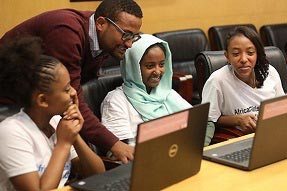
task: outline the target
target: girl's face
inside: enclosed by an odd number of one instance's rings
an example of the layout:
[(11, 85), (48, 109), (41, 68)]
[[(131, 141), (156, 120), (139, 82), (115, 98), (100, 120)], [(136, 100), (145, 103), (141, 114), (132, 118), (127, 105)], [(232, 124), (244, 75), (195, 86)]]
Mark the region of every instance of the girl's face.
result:
[(254, 45), (248, 38), (243, 35), (238, 35), (240, 36), (234, 36), (230, 41), (227, 48), (227, 52), (225, 52), (225, 55), (228, 60), (234, 69), (235, 73), (236, 76), (241, 80), (246, 83), (250, 83), (251, 79), (252, 80), (252, 84), (255, 78), (254, 69), (257, 59), (257, 53), (256, 49)]
[(152, 88), (156, 87), (159, 84), (162, 77), (165, 72), (165, 55), (163, 51), (160, 47), (156, 46), (151, 48), (150, 48), (146, 54), (145, 54), (141, 60), (140, 65), (141, 72), (142, 76), (142, 80), (146, 87), (148, 93), (150, 93)]
[(66, 68), (62, 65), (58, 65), (55, 69), (56, 80), (51, 86), (51, 91), (47, 93), (46, 94), (48, 105), (48, 107), (50, 111), (53, 115), (62, 115), (75, 100), (74, 100), (76, 96), (76, 92), (74, 88), (70, 85), (70, 77), (68, 72)]

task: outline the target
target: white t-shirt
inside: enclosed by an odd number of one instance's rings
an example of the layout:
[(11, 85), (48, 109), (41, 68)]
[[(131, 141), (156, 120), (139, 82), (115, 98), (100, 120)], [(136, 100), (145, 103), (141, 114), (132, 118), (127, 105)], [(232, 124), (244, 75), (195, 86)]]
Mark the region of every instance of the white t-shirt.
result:
[(208, 80), (206, 82), (203, 89), (202, 96), (202, 103), (206, 102), (210, 102), (209, 119), (214, 122), (217, 122), (218, 118), (222, 115), (228, 115), (243, 114), (252, 113), (257, 115), (259, 110), (260, 102), (264, 100), (279, 96), (284, 95), (280, 77), (278, 73), (275, 68), (271, 64), (269, 67), (269, 74), (261, 88), (253, 88), (237, 78), (231, 65), (227, 65), (212, 73)]
[(143, 121), (140, 115), (134, 108), (125, 95), (123, 91), (122, 87), (119, 87), (114, 90), (108, 93), (101, 105), (101, 114), (102, 118), (101, 120), (102, 124), (106, 126), (106, 128), (110, 131), (121, 140), (129, 139), (129, 145), (135, 146), (135, 139), (137, 131), (137, 125)]
[[(7, 118), (0, 123), (0, 191), (9, 191), (14, 190), (13, 186), (9, 179), (11, 177), (31, 172), (38, 171), (40, 177), (45, 170), (47, 166), (53, 151), (56, 140), (56, 134), (54, 134), (48, 139), (45, 134), (41, 131), (26, 113), (21, 110), (20, 112), (12, 116)], [(71, 160), (78, 156), (75, 150), (72, 146), (70, 153), (70, 155), (65, 165), (62, 178), (58, 187), (63, 187), (69, 176), (70, 172), (71, 164)], [(59, 121), (61, 116), (55, 116), (51, 119), (50, 123), (55, 129)]]
[[(133, 146), (135, 145), (135, 139), (137, 132), (137, 128), (138, 124), (142, 123), (143, 121), (140, 114), (136, 111), (125, 95), (123, 91), (122, 87), (119, 87), (114, 90), (108, 93), (101, 105), (102, 124), (106, 126), (106, 128), (119, 138), (120, 140), (129, 139), (129, 144)], [(192, 106), (188, 102), (184, 101), (182, 97), (174, 90), (171, 90), (171, 93), (176, 100), (178, 100), (178, 103), (181, 104), (183, 109)]]

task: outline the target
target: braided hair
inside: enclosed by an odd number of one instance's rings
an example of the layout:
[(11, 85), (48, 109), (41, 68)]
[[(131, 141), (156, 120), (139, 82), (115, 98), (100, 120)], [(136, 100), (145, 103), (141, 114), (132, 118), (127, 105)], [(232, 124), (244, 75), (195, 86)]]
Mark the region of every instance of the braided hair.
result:
[(0, 50), (0, 96), (11, 100), (21, 107), (29, 107), (31, 104), (32, 93), (36, 90), (39, 90), (45, 92), (49, 92), (51, 89), (51, 85), (56, 79), (55, 73), (56, 73), (55, 69), (57, 65), (62, 63), (54, 57), (47, 56), (42, 54), (42, 40), (38, 37), (26, 36), (24, 37), (18, 37), (12, 40), (8, 41), (1, 45)]

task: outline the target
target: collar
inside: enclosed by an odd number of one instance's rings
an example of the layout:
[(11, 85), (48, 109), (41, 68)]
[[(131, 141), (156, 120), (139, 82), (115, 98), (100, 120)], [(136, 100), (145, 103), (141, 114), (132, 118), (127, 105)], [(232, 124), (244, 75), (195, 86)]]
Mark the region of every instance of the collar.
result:
[(100, 50), (99, 45), (95, 23), (94, 14), (92, 14), (89, 19), (89, 35), (90, 47), (91, 53), (93, 57), (97, 57), (98, 55), (102, 53), (102, 50)]

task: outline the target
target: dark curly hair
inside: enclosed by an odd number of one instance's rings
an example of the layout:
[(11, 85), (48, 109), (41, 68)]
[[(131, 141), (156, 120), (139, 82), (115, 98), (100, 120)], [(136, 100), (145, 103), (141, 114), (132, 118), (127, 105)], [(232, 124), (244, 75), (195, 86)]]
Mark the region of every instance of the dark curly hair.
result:
[(269, 64), (270, 64), (266, 57), (264, 46), (257, 32), (252, 29), (252, 28), (245, 26), (240, 26), (238, 27), (237, 27), (228, 34), (226, 38), (226, 52), (230, 42), (233, 38), (233, 37), (242, 35), (249, 39), (254, 45), (256, 49), (257, 53), (257, 60), (254, 68), (257, 84), (257, 88), (263, 87), (263, 83), (267, 77), (269, 72)]
[(0, 50), (0, 96), (8, 99), (14, 102), (19, 106), (24, 107), (29, 107), (31, 104), (31, 100), (32, 94), (34, 90), (39, 90), (45, 92), (51, 91), (51, 83), (55, 81), (55, 67), (62, 63), (53, 57), (47, 56), (42, 54), (42, 40), (37, 37), (28, 36), (20, 37), (20, 36), (12, 40), (8, 41), (1, 45)]
[(142, 11), (140, 7), (135, 1), (131, 0), (103, 0), (103, 1), (97, 8), (94, 16), (95, 20), (99, 17), (101, 16), (110, 18), (111, 20), (116, 21), (117, 19), (118, 14), (122, 12), (125, 12), (135, 16), (138, 18), (142, 18), (143, 16)]

